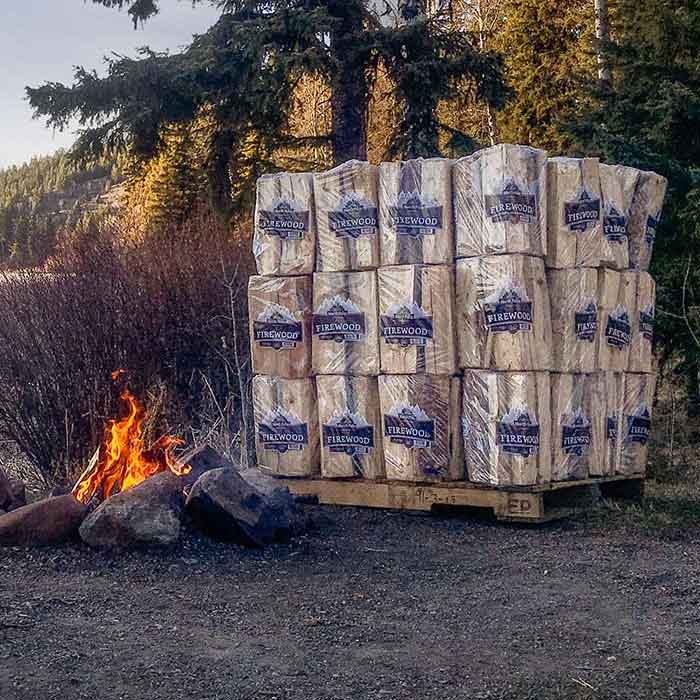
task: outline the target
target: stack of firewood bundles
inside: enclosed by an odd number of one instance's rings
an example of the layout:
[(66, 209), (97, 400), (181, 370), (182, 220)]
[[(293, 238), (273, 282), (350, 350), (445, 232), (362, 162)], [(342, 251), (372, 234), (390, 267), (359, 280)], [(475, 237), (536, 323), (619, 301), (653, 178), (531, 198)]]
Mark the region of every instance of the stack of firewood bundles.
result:
[(595, 159), (549, 158), (544, 151), (522, 146), (498, 145), (459, 160), (421, 159), (372, 165), (352, 160), (324, 173), (276, 174), (258, 180), (254, 248), (259, 274), (249, 281), (249, 308), (257, 455), (260, 468), (278, 475), (401, 480), (416, 482), (466, 479), (495, 486), (540, 484), (548, 481), (644, 472), (654, 385), (652, 343), (655, 288), (647, 270), (665, 192), (665, 180), (652, 173), (601, 164)]

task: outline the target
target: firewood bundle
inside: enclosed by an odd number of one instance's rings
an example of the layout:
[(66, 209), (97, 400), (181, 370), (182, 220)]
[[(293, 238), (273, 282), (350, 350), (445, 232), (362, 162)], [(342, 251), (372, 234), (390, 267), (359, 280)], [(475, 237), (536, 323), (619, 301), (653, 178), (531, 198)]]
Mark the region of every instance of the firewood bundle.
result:
[(622, 272), (600, 268), (598, 272), (598, 300), (600, 324), (597, 347), (597, 370), (624, 371), (628, 370), (630, 345), (632, 340), (632, 324), (636, 307), (636, 273), (628, 271)]
[(621, 474), (644, 474), (646, 467), (649, 441), (651, 433), (651, 421), (656, 379), (654, 374), (625, 373), (623, 382), (620, 423), (618, 437), (618, 453), (616, 461), (616, 471)]
[(600, 452), (600, 456), (589, 463), (589, 476), (609, 476), (616, 473), (618, 462), (618, 438), (620, 431), (623, 384), (624, 374), (619, 372), (601, 371), (593, 375), (596, 384), (595, 391), (599, 404), (602, 408), (597, 420), (593, 419), (593, 443)]
[(639, 270), (648, 270), (653, 248), (657, 233), (657, 228), (660, 222), (667, 185), (667, 179), (653, 172), (640, 171), (631, 205), (629, 221), (629, 259), (631, 268)]
[(636, 169), (620, 165), (609, 165), (601, 163), (599, 167), (601, 192), (601, 202), (603, 217), (603, 236), (600, 259), (601, 265), (615, 269), (622, 270), (629, 268), (629, 219), (634, 195), (640, 171)]

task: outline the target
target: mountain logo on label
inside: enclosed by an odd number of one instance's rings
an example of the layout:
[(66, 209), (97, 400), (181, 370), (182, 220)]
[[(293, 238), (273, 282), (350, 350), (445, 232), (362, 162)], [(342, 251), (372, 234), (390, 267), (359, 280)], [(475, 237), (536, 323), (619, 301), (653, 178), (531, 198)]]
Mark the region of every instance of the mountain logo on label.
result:
[(384, 417), (384, 434), (392, 443), (399, 444), (411, 449), (422, 448), (431, 448), (434, 440), (434, 422), (419, 406), (399, 401)]
[(262, 443), (264, 449), (283, 453), (289, 451), (301, 451), (308, 443), (308, 425), (292, 412), (288, 412), (281, 408), (279, 408), (267, 413), (259, 425), (258, 430), (258, 438)]
[(606, 417), (606, 433), (607, 439), (613, 443), (617, 442), (618, 427), (617, 429), (618, 421), (618, 413), (614, 413)]
[(588, 451), (591, 444), (591, 423), (581, 409), (576, 409), (573, 413), (563, 415), (562, 428), (562, 438), (561, 447), (565, 455), (581, 456)]
[(433, 337), (433, 325), (432, 316), (426, 313), (424, 309), (413, 302), (408, 301), (390, 305), (386, 314), (380, 316), (380, 332), (385, 341), (390, 344), (397, 344), (403, 347), (407, 347), (412, 345), (425, 346)]
[(374, 429), (360, 413), (346, 411), (335, 415), (326, 423), (322, 425), (322, 444), (332, 452), (343, 453), (352, 456), (366, 454), (372, 451), (374, 447)]
[(534, 455), (539, 450), (540, 440), (540, 427), (534, 414), (524, 405), (518, 405), (510, 409), (497, 424), (497, 443), (505, 453), (527, 457)]
[(533, 304), (529, 299), (524, 288), (516, 285), (512, 280), (507, 280), (491, 295), (483, 300), (484, 319), (486, 325), (491, 332), (506, 332), (515, 333), (521, 331), (531, 331), (533, 320)]
[(263, 347), (278, 350), (294, 349), (303, 339), (303, 327), (301, 322), (297, 320), (290, 310), (281, 305), (273, 303), (269, 305), (259, 314), (254, 322), (254, 342)]
[(646, 403), (641, 403), (632, 414), (626, 416), (627, 432), (625, 442), (634, 442), (642, 445), (646, 445), (650, 437), (651, 419), (650, 409)]
[(583, 232), (588, 228), (595, 225), (600, 219), (600, 199), (595, 197), (587, 189), (581, 188), (575, 200), (565, 203), (564, 208), (564, 224), (570, 231), (577, 232)]
[(609, 315), (605, 330), (605, 337), (608, 345), (617, 349), (622, 350), (630, 344), (631, 336), (631, 326), (628, 312), (622, 305), (618, 305)]
[(425, 235), (432, 235), (442, 228), (443, 222), (443, 207), (438, 201), (427, 195), (422, 195), (416, 191), (409, 192), (401, 191), (395, 205), (389, 207), (389, 213), (391, 224), (396, 230), (397, 235), (418, 237)]
[(350, 300), (339, 295), (327, 298), (321, 303), (313, 315), (312, 324), (312, 334), (325, 341), (333, 341), (338, 343), (364, 341), (366, 334), (366, 323), (364, 313)]
[(649, 341), (653, 340), (655, 317), (655, 309), (653, 305), (649, 304), (641, 309), (639, 313), (639, 329), (642, 337)]
[(597, 317), (598, 317), (596, 300), (591, 298), (583, 301), (582, 306), (574, 313), (574, 328), (575, 336), (578, 341), (589, 342), (593, 342), (597, 332)]
[(648, 215), (645, 228), (645, 235), (644, 237), (646, 245), (650, 248), (652, 247), (656, 236), (657, 230), (661, 216), (661, 208), (653, 215)]
[(302, 239), (309, 229), (309, 211), (304, 209), (303, 205), (294, 199), (282, 198), (276, 198), (273, 202), (271, 209), (258, 210), (258, 227), (269, 235), (277, 236), (282, 239), (291, 240), (297, 240)]
[(513, 224), (523, 223), (528, 224), (533, 222), (536, 217), (536, 196), (517, 184), (513, 178), (506, 180), (501, 192), (496, 194), (489, 194), (484, 196), (484, 203), (486, 214), (493, 222), (509, 222)]
[(607, 208), (606, 212), (603, 219), (604, 235), (609, 242), (621, 244), (625, 242), (627, 238), (627, 217), (621, 213), (619, 209), (612, 203)]
[(378, 230), (378, 215), (376, 206), (358, 193), (351, 192), (341, 196), (336, 210), (328, 212), (328, 226), (337, 238), (348, 238), (355, 239), (365, 236), (375, 235)]

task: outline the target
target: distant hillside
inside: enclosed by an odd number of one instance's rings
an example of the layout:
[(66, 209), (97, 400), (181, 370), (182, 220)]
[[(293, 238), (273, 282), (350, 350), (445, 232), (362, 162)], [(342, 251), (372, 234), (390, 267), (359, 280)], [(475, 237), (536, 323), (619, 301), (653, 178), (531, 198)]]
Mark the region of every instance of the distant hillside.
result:
[(115, 185), (123, 180), (123, 170), (117, 162), (105, 160), (98, 161), (86, 168), (78, 168), (63, 150), (53, 155), (35, 158), (28, 163), (0, 170), (0, 267), (17, 267), (41, 265), (53, 252), (60, 229), (72, 220), (76, 221), (88, 212), (93, 212), (117, 205)]

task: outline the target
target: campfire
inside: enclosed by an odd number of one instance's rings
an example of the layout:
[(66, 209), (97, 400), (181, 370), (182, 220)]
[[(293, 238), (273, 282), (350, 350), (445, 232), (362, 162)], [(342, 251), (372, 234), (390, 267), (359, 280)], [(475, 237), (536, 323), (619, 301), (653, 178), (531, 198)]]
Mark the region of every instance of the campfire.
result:
[[(117, 493), (127, 491), (155, 474), (169, 470), (179, 476), (189, 473), (190, 467), (177, 459), (173, 454), (173, 450), (185, 442), (171, 435), (160, 436), (149, 448), (145, 446), (144, 430), (147, 414), (144, 406), (127, 387), (123, 387), (120, 398), (128, 409), (125, 418), (110, 421), (106, 432), (104, 445), (96, 451), (88, 466), (76, 483), (72, 492), (74, 497), (84, 505), (95, 499), (103, 501)], [(112, 376), (116, 382), (125, 372), (118, 369)]]

